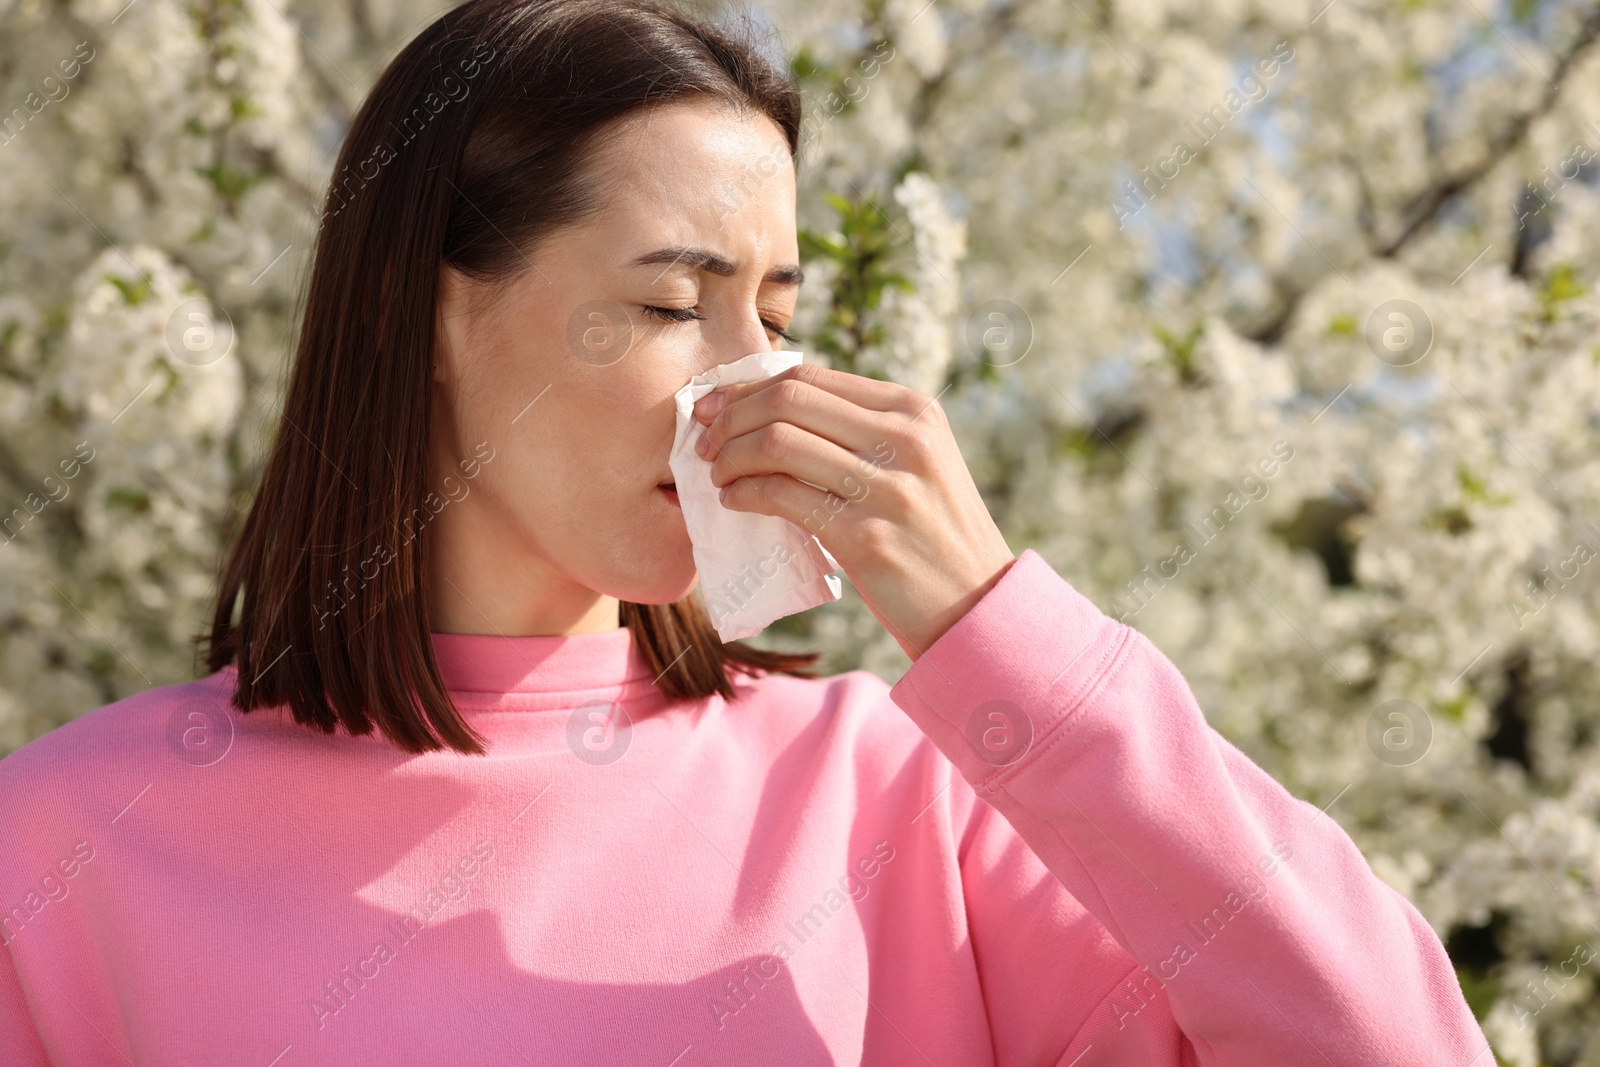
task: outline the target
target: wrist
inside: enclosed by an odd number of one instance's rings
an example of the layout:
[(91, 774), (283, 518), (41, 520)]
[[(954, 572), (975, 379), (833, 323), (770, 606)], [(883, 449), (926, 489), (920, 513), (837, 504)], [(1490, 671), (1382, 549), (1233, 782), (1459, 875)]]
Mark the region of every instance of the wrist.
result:
[[(988, 572), (987, 576), (960, 596), (948, 607), (934, 615), (930, 624), (917, 633), (909, 635), (895, 634), (902, 649), (913, 662), (955, 625), (1002, 579), (1017, 559), (1007, 549), (994, 565), (979, 570)], [(915, 646), (908, 646), (908, 640), (915, 640)]]

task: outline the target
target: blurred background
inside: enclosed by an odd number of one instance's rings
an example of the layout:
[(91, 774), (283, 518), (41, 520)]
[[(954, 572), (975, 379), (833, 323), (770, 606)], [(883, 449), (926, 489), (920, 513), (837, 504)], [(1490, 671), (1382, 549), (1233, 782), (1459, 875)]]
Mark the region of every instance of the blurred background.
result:
[[(904, 383), (940, 399), (1012, 550), (1034, 548), (1103, 609), (1144, 632), (1181, 667), (1214, 726), (1297, 795), (1325, 809), (1440, 933), (1502, 1065), (1600, 1065), (1600, 636), (1596, 616), (1600, 542), (1600, 3), (1550, 0), (770, 0), (735, 9), (696, 3), (695, 11), (749, 21), (807, 93), (799, 217), (807, 283), (796, 331), (810, 360)], [(8, 0), (0, 15), (0, 754), (122, 695), (192, 677), (222, 544), (243, 514), (271, 434), (329, 171), (350, 117), (390, 56), (442, 8), (410, 0)], [(824, 650), (829, 672), (863, 667), (894, 681), (908, 663), (846, 585), (845, 600), (774, 625), (757, 644)]]

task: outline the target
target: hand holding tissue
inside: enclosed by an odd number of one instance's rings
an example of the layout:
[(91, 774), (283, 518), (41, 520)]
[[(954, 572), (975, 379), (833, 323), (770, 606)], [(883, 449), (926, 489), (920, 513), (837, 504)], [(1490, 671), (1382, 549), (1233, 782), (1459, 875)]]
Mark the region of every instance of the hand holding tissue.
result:
[(839, 598), (842, 590), (836, 561), (813, 535), (785, 518), (725, 509), (711, 480), (712, 464), (696, 454), (695, 443), (707, 430), (693, 418), (693, 406), (702, 396), (722, 386), (762, 380), (803, 362), (802, 352), (764, 350), (695, 376), (675, 394), (676, 430), (669, 461), (691, 543), (703, 597), (718, 635), (724, 642), (754, 636), (775, 620)]

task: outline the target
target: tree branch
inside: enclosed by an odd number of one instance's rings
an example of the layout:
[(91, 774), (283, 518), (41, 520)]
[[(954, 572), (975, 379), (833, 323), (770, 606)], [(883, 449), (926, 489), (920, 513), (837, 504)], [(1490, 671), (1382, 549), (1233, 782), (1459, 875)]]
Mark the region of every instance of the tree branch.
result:
[[(1534, 122), (1548, 114), (1555, 106), (1570, 70), (1600, 39), (1600, 5), (1586, 17), (1577, 35), (1559, 59), (1544, 92), (1535, 106), (1510, 120), (1490, 141), (1488, 150), (1477, 162), (1440, 179), (1414, 196), (1403, 213), (1407, 221), (1394, 236), (1370, 249), (1373, 255), (1381, 259), (1393, 259), (1435, 221), (1445, 206), (1487, 176), (1516, 148), (1525, 141)], [(1280, 307), (1264, 324), (1243, 334), (1258, 344), (1274, 344), (1281, 338), (1307, 291), (1275, 280), (1274, 289), (1283, 294)]]
[(1491, 141), (1489, 149), (1478, 162), (1442, 179), (1416, 196), (1405, 213), (1409, 219), (1395, 236), (1374, 251), (1379, 258), (1393, 258), (1419, 233), (1434, 221), (1441, 209), (1452, 199), (1469, 189), (1488, 174), (1513, 150), (1525, 140), (1533, 123), (1550, 112), (1558, 99), (1566, 77), (1572, 67), (1600, 38), (1600, 6), (1586, 18), (1577, 36), (1559, 60), (1537, 105), (1512, 119)]

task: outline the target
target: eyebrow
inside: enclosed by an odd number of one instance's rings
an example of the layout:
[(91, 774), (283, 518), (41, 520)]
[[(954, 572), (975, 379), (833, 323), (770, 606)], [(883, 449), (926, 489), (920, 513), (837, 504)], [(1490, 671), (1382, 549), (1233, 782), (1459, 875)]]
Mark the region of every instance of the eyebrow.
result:
[[(680, 263), (724, 277), (733, 275), (737, 270), (737, 264), (704, 249), (680, 246), (659, 249), (645, 254), (632, 261), (631, 266), (643, 266), (659, 264), (674, 265)], [(764, 281), (776, 284), (798, 286), (803, 282), (804, 272), (798, 264), (775, 267), (764, 276)]]

